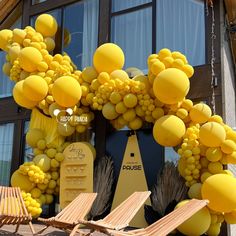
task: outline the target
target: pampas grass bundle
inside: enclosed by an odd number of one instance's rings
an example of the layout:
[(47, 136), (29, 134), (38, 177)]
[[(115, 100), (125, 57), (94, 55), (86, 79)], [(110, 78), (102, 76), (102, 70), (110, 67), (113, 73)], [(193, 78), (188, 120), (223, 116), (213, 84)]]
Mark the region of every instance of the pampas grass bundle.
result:
[[(185, 184), (185, 181), (180, 175), (175, 164), (172, 162), (166, 162), (164, 165), (163, 169), (158, 173), (157, 177), (157, 181), (156, 185), (155, 185), (151, 196), (152, 206), (153, 210), (157, 211), (161, 216), (163, 216), (167, 213), (167, 208), (171, 206), (169, 205), (177, 203), (186, 198), (188, 189)], [(169, 209), (170, 211), (174, 209)]]
[(98, 193), (97, 197), (92, 207), (90, 212), (90, 216), (92, 219), (95, 217), (102, 215), (111, 205), (112, 190), (114, 182), (114, 171), (113, 162), (111, 158), (106, 156), (103, 157), (98, 159), (95, 165), (94, 170), (94, 192)]

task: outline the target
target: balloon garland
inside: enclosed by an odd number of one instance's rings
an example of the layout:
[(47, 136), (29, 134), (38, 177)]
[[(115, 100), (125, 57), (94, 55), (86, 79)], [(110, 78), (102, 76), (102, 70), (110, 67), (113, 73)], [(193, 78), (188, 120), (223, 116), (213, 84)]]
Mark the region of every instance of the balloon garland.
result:
[(51, 204), (54, 195), (58, 194), (60, 181), (59, 170), (64, 157), (62, 153), (69, 143), (64, 140), (75, 132), (82, 133), (88, 128), (94, 117), (93, 110), (100, 110), (104, 116), (117, 130), (127, 126), (133, 130), (140, 129), (145, 121), (153, 124), (153, 136), (157, 143), (164, 146), (175, 147), (179, 155), (178, 166), (179, 173), (183, 176), (189, 189), (189, 198), (209, 199), (209, 205), (179, 227), (179, 231), (186, 235), (200, 235), (205, 233), (209, 235), (219, 235), (221, 225), (224, 220), (228, 223), (236, 223), (236, 180), (230, 170), (224, 170), (223, 165), (236, 163), (236, 132), (224, 123), (220, 116), (212, 114), (211, 108), (207, 104), (199, 103), (194, 105), (191, 100), (186, 98), (190, 87), (189, 80), (195, 71), (181, 52), (172, 52), (166, 48), (148, 57), (148, 75), (143, 75), (138, 69), (134, 78), (130, 79), (127, 72), (123, 69), (125, 58), (124, 54), (120, 47), (111, 43), (102, 44), (95, 52), (93, 58), (93, 66), (86, 67), (81, 71), (76, 69), (68, 54), (62, 54), (50, 55), (56, 45), (53, 38), (57, 30), (57, 22), (51, 15), (43, 14), (36, 19), (35, 28), (28, 26), (23, 29), (10, 30), (6, 29), (0, 31), (0, 48), (6, 52), (6, 62), (3, 66), (3, 72), (16, 82), (13, 91), (13, 97), (18, 105), (32, 110), (30, 128), (26, 137), (27, 143), (33, 148), (34, 158), (31, 162), (24, 163), (11, 177), (11, 186), (19, 186), (22, 190), (27, 209), (34, 217), (40, 216), (42, 204)]

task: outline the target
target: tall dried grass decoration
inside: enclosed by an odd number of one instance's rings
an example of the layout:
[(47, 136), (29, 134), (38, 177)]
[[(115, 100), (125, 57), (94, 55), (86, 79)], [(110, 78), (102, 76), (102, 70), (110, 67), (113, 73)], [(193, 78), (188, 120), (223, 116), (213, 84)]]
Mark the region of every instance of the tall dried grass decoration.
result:
[(158, 173), (157, 177), (157, 181), (156, 185), (155, 185), (151, 196), (152, 206), (153, 210), (157, 211), (162, 217), (166, 214), (166, 210), (169, 205), (175, 201), (177, 203), (186, 198), (187, 193), (188, 189), (185, 184), (185, 181), (180, 175), (175, 164), (172, 162), (166, 162), (164, 165), (163, 169)]
[(114, 179), (114, 171), (113, 162), (111, 158), (106, 156), (103, 157), (98, 159), (95, 165), (94, 170), (94, 192), (98, 193), (97, 197), (91, 209), (90, 214), (90, 218), (94, 219), (92, 218), (102, 215), (111, 205), (111, 199), (113, 192), (112, 187), (113, 189)]

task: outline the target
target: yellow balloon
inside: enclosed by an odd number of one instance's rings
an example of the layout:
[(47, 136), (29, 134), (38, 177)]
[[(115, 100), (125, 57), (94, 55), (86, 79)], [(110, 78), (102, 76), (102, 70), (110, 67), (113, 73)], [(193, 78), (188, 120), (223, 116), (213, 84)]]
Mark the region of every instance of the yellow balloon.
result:
[(37, 70), (37, 65), (41, 62), (43, 58), (42, 55), (39, 50), (33, 47), (26, 47), (21, 50), (19, 54), (19, 63), (21, 68), (28, 72), (33, 72)]
[(90, 83), (96, 78), (97, 78), (98, 75), (95, 69), (93, 68), (95, 67), (87, 67), (85, 68), (84, 68), (81, 75), (82, 75), (83, 80), (89, 83)]
[(11, 64), (15, 63), (14, 62), (18, 57), (21, 50), (20, 46), (13, 46), (11, 47), (10, 47), (8, 52)]
[(201, 189), (202, 185), (201, 183), (196, 183), (194, 184), (190, 187), (188, 191), (188, 195), (190, 198), (201, 199), (202, 199), (201, 193)]
[(13, 29), (13, 35), (12, 40), (17, 43), (19, 44), (23, 44), (23, 40), (24, 40), (27, 33), (23, 30), (21, 29), (15, 28), (17, 29)]
[(220, 148), (215, 148), (211, 147), (207, 149), (206, 153), (206, 157), (209, 161), (214, 162), (215, 162), (219, 161), (222, 157), (222, 153)]
[(60, 135), (64, 136), (68, 136), (72, 135), (75, 131), (75, 127), (71, 126), (68, 124), (64, 124), (58, 123), (58, 128), (57, 130)]
[(5, 75), (10, 76), (10, 72), (12, 67), (12, 64), (8, 62), (7, 62), (3, 64), (2, 71), (3, 71)]
[(129, 108), (132, 108), (136, 106), (138, 101), (137, 97), (133, 94), (129, 93), (130, 94), (125, 95), (123, 99), (124, 105)]
[(115, 44), (111, 43), (106, 43), (97, 48), (93, 56), (93, 62), (94, 66), (98, 73), (105, 72), (109, 73), (109, 75), (112, 71), (122, 69), (122, 68), (124, 65), (125, 59), (124, 54), (121, 48)]
[(48, 51), (49, 52), (53, 51), (55, 47), (55, 43), (54, 39), (50, 38), (51, 37), (46, 37), (44, 40), (45, 43)]
[(31, 129), (27, 132), (26, 137), (26, 142), (29, 146), (34, 147), (36, 148), (37, 146), (38, 141), (45, 138), (43, 137), (45, 136), (43, 131), (39, 129)]
[(223, 141), (221, 145), (221, 149), (224, 153), (229, 154), (230, 154), (236, 150), (236, 145), (234, 141), (232, 140), (227, 139)]
[(139, 81), (145, 84), (145, 88), (147, 92), (148, 91), (151, 89), (151, 86), (147, 76), (143, 75), (138, 75), (134, 77), (133, 80), (135, 81)]
[(117, 118), (119, 114), (116, 111), (115, 106), (111, 103), (109, 102), (105, 104), (102, 109), (102, 113), (105, 118), (109, 120), (112, 120)]
[(30, 181), (28, 177), (29, 176), (23, 175), (22, 175), (18, 170), (14, 172), (11, 177), (11, 186), (14, 187), (20, 187), (20, 189), (26, 191), (26, 192), (30, 192), (35, 186), (35, 184)]
[(202, 195), (203, 199), (207, 199), (210, 201), (208, 205), (209, 208), (215, 211), (221, 212), (225, 212), (225, 213), (233, 211), (236, 207), (236, 180), (235, 178), (225, 174), (217, 174), (209, 177), (205, 180), (202, 186)]
[(35, 24), (35, 28), (37, 32), (41, 33), (44, 37), (50, 37), (55, 35), (57, 31), (57, 27), (58, 27), (56, 19), (52, 16), (48, 14), (41, 14), (41, 15), (37, 17)]
[(31, 75), (24, 80), (23, 86), (23, 90), (25, 97), (33, 101), (38, 102), (44, 99), (46, 96), (48, 92), (48, 85), (46, 81), (40, 76), (35, 75)]
[(169, 68), (159, 73), (155, 79), (153, 85), (153, 91), (156, 97), (162, 102), (168, 104), (174, 104), (178, 102), (182, 101), (187, 94), (188, 93), (190, 84), (188, 78), (185, 73), (178, 69), (174, 68)]
[(1, 30), (0, 33), (0, 48), (5, 51), (9, 50), (8, 49), (7, 46), (8, 42), (12, 37), (13, 34), (11, 30), (5, 29), (3, 30)]
[(50, 167), (50, 161), (51, 161), (49, 157), (45, 154), (42, 154), (35, 156), (33, 160), (33, 161), (38, 167), (45, 172), (49, 171)]
[(196, 123), (203, 123), (207, 122), (209, 118), (210, 118), (212, 114), (211, 109), (208, 105), (203, 103), (199, 103), (199, 104), (194, 105), (190, 111), (189, 115), (190, 115), (191, 120)]
[(114, 80), (117, 79), (119, 79), (123, 81), (129, 80), (129, 77), (127, 73), (123, 70), (117, 70), (113, 71), (110, 75), (110, 78)]
[(14, 87), (13, 90), (13, 97), (16, 103), (21, 106), (26, 108), (31, 109), (37, 105), (37, 102), (29, 100), (29, 99), (24, 96), (23, 90), (23, 86), (24, 80), (17, 82)]
[[(211, 218), (209, 210), (208, 211), (207, 207), (204, 207), (193, 215), (193, 216), (188, 219), (177, 228), (179, 231), (185, 235), (189, 235), (196, 236), (204, 234), (208, 229), (210, 225), (211, 221)], [(177, 204), (176, 208), (178, 208), (185, 205), (190, 200), (185, 200)]]
[(32, 194), (30, 195), (34, 198), (39, 198), (41, 195), (41, 190), (38, 188), (33, 188), (30, 193)]
[(63, 107), (72, 107), (76, 105), (79, 101), (81, 97), (82, 93), (80, 85), (77, 80), (70, 76), (62, 76), (55, 81), (52, 88), (52, 94), (54, 98), (57, 103), (58, 104)]
[(224, 214), (224, 218), (227, 224), (236, 224), (236, 209), (228, 213), (226, 213)]
[(181, 140), (184, 135), (186, 130), (184, 122), (179, 118), (173, 115), (167, 115), (158, 119), (155, 123), (153, 129), (153, 135), (156, 142), (163, 146), (176, 146), (176, 145), (180, 144)]
[(224, 141), (226, 137), (226, 133), (224, 128), (223, 127), (223, 126), (218, 123), (214, 122), (207, 122), (207, 123), (203, 125), (200, 129), (199, 135), (200, 141), (203, 144), (208, 147), (216, 147), (220, 146), (223, 141)]
[(136, 130), (141, 128), (143, 124), (142, 119), (138, 117), (136, 117), (136, 118), (128, 123), (128, 127), (133, 130)]

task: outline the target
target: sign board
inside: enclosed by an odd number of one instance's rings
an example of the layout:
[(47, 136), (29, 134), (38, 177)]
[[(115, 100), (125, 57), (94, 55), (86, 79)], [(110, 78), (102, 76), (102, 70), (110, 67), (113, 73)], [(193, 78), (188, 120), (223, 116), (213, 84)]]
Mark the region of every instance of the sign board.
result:
[[(119, 205), (123, 201), (129, 197), (133, 192), (138, 191), (147, 191), (148, 189), (145, 175), (142, 162), (140, 151), (136, 134), (135, 135), (131, 135), (128, 139), (120, 172), (116, 189), (115, 194), (113, 201), (112, 208), (113, 209)], [(137, 227), (146, 227), (147, 225), (144, 216), (144, 206), (138, 212), (134, 218), (130, 223), (130, 226)], [(150, 204), (149, 198), (145, 204)]]
[(82, 192), (93, 192), (93, 165), (94, 159), (93, 154), (89, 146), (82, 142), (77, 142), (71, 144), (65, 149), (63, 153), (65, 157), (61, 164), (60, 173), (60, 209), (65, 207)]

